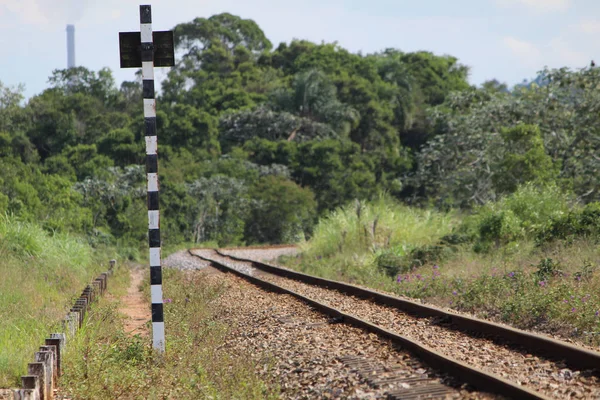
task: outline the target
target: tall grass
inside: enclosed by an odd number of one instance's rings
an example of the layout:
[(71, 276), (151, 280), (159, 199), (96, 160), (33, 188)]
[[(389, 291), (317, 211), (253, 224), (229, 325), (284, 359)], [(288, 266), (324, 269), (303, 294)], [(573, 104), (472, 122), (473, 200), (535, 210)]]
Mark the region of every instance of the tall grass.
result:
[[(304, 252), (299, 256), (280, 259), (288, 266), (316, 275), (360, 284), (433, 303), (511, 324), (517, 327), (537, 330), (567, 336), (588, 344), (600, 345), (600, 259), (597, 252), (600, 239), (600, 204), (578, 205), (571, 195), (554, 186), (523, 185), (515, 193), (477, 208), (468, 217), (409, 208), (384, 197), (369, 203), (354, 203), (334, 212), (319, 222), (313, 239), (304, 245)], [(540, 232), (546, 233), (540, 241)]]
[(310, 241), (301, 245), (303, 252), (302, 259), (285, 259), (281, 260), (304, 271), (333, 279), (344, 279), (354, 283), (381, 286), (389, 282), (389, 278), (375, 265), (375, 259), (383, 253), (391, 253), (399, 257), (404, 256), (416, 247), (435, 243), (441, 237), (449, 233), (458, 222), (457, 216), (451, 213), (445, 213), (408, 207), (399, 203), (385, 194), (381, 194), (377, 199), (367, 202), (357, 201), (335, 210), (320, 220)]
[[(224, 346), (228, 338), (229, 328), (216, 318), (217, 306), (214, 302), (224, 290), (220, 285), (208, 285), (204, 276), (165, 268), (165, 292), (170, 296), (165, 301), (166, 353), (158, 357), (151, 347), (151, 340), (138, 335), (130, 337), (124, 333), (122, 316), (118, 313), (118, 303), (105, 298), (88, 315), (83, 328), (71, 342), (64, 359), (64, 374), (61, 380), (62, 391), (68, 398), (87, 399), (255, 399), (277, 399), (278, 385), (262, 381), (255, 372), (259, 366), (246, 354), (233, 353)], [(144, 298), (149, 299), (149, 279), (143, 279)]]
[(317, 254), (323, 257), (328, 257), (338, 253), (354, 253), (366, 251), (376, 251), (382, 248), (396, 248), (402, 251), (415, 247), (432, 243), (451, 231), (457, 220), (453, 214), (443, 213), (431, 210), (423, 210), (402, 205), (385, 194), (381, 194), (376, 200), (368, 202), (356, 201), (346, 206), (335, 210), (319, 222), (310, 241), (304, 248), (309, 254)]
[(11, 387), (19, 384), (19, 377), (25, 373), (27, 363), (31, 362), (33, 354), (50, 332), (64, 316), (72, 300), (101, 268), (95, 262), (92, 250), (85, 241), (65, 234), (50, 234), (34, 224), (21, 222), (12, 217), (3, 215), (0, 220), (0, 321), (0, 387)]

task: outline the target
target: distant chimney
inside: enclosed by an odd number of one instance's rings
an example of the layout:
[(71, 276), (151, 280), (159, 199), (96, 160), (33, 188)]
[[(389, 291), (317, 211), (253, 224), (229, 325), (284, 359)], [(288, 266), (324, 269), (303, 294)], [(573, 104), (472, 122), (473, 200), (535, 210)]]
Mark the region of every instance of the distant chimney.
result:
[(74, 68), (75, 66), (75, 25), (67, 25), (67, 49), (68, 57), (67, 68)]

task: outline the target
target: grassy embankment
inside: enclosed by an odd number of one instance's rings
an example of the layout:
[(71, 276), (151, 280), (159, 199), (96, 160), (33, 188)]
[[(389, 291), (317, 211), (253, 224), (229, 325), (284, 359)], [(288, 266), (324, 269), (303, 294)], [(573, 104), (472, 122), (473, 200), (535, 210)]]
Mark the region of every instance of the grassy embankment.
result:
[[(164, 268), (166, 352), (162, 358), (153, 352), (150, 339), (127, 335), (123, 328), (123, 318), (118, 311), (119, 302), (109, 298), (101, 300), (99, 306), (90, 313), (80, 334), (70, 347), (66, 356), (65, 373), (60, 383), (66, 395), (80, 399), (103, 399), (107, 398), (138, 399), (176, 398), (181, 399), (264, 399), (277, 398), (277, 386), (268, 386), (255, 375), (255, 365), (244, 354), (231, 354), (222, 347), (229, 329), (213, 317), (216, 311), (212, 302), (221, 292), (221, 287), (208, 287), (200, 276)], [(143, 280), (144, 299), (150, 299), (148, 279)]]
[(303, 245), (303, 255), (281, 259), (284, 264), (308, 273), (363, 285), (426, 301), (444, 307), (448, 307), (511, 324), (518, 327), (565, 335), (585, 343), (600, 344), (600, 299), (598, 295), (600, 287), (598, 240), (600, 236), (600, 208), (596, 203), (583, 207), (555, 188), (541, 190), (525, 187), (499, 202), (478, 208), (470, 215), (429, 211), (406, 207), (384, 197), (372, 202), (351, 204), (332, 213), (320, 221), (311, 240)]
[(49, 334), (59, 329), (58, 322), (63, 319), (74, 298), (78, 296), (87, 283), (107, 265), (111, 255), (94, 253), (84, 240), (62, 234), (49, 234), (36, 225), (19, 222), (13, 218), (0, 215), (0, 299), (0, 388), (14, 387), (20, 385), (20, 376), (27, 372), (27, 363), (32, 362), (34, 353)]

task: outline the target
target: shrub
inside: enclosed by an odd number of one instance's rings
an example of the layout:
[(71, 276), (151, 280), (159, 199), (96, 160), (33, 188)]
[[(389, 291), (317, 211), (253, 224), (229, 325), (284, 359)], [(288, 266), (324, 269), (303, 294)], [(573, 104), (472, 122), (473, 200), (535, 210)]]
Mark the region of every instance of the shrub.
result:
[(546, 152), (539, 127), (535, 125), (520, 124), (511, 128), (503, 128), (500, 133), (503, 140), (503, 145), (500, 151), (501, 158), (492, 176), (492, 180), (498, 193), (512, 193), (517, 189), (518, 185), (528, 182), (548, 183), (552, 182), (557, 178), (559, 171), (558, 165), (554, 164), (552, 159)]
[(407, 207), (385, 194), (381, 194), (379, 197), (369, 202), (356, 201), (331, 212), (320, 220), (309, 243), (309, 253), (325, 257), (345, 252), (354, 253), (359, 253), (364, 251), (376, 253), (385, 249), (392, 249), (400, 255), (406, 254), (408, 250), (398, 253), (399, 249), (410, 249), (416, 246), (422, 246), (436, 243), (439, 238), (450, 233), (452, 227), (456, 220), (453, 214)]
[(553, 261), (552, 258), (543, 258), (537, 266), (537, 270), (534, 275), (540, 280), (545, 280), (555, 276), (562, 275), (562, 271), (559, 269), (560, 263)]
[(250, 242), (261, 243), (284, 243), (297, 242), (305, 238), (305, 235), (309, 234), (314, 222), (317, 206), (313, 192), (309, 188), (304, 188), (285, 178), (274, 176), (264, 176), (250, 189), (251, 207), (245, 227), (245, 236)]
[(559, 239), (571, 239), (576, 236), (593, 237), (598, 237), (600, 234), (600, 202), (594, 202), (587, 205), (582, 209), (572, 211), (565, 215), (560, 215), (550, 219), (550, 222), (539, 231), (536, 236), (536, 240), (538, 244)]
[(387, 275), (391, 277), (395, 277), (399, 274), (408, 272), (410, 269), (410, 265), (407, 264), (404, 254), (399, 254), (392, 249), (388, 249), (381, 252), (375, 259), (375, 265)]
[(540, 187), (530, 183), (520, 187), (516, 192), (503, 198), (497, 202), (487, 204), (477, 209), (474, 216), (466, 220), (460, 231), (467, 232), (475, 232), (475, 238), (474, 251), (479, 252), (486, 252), (494, 246), (499, 247), (523, 239), (533, 237), (546, 225), (548, 220), (554, 218), (559, 218), (567, 213), (572, 200), (571, 196), (554, 185)]

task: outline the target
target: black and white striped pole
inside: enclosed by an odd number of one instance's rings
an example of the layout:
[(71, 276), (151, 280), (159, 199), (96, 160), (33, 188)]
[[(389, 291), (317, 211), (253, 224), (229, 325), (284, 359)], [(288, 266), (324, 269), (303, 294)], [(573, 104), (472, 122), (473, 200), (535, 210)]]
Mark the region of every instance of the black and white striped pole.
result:
[(160, 230), (159, 191), (156, 113), (156, 107), (154, 73), (154, 66), (174, 66), (173, 31), (153, 32), (152, 27), (151, 5), (140, 5), (140, 32), (119, 33), (121, 68), (142, 68), (142, 86), (146, 149), (147, 194), (148, 216), (148, 227), (150, 271), (153, 348), (164, 354), (165, 348), (165, 334), (163, 304)]

